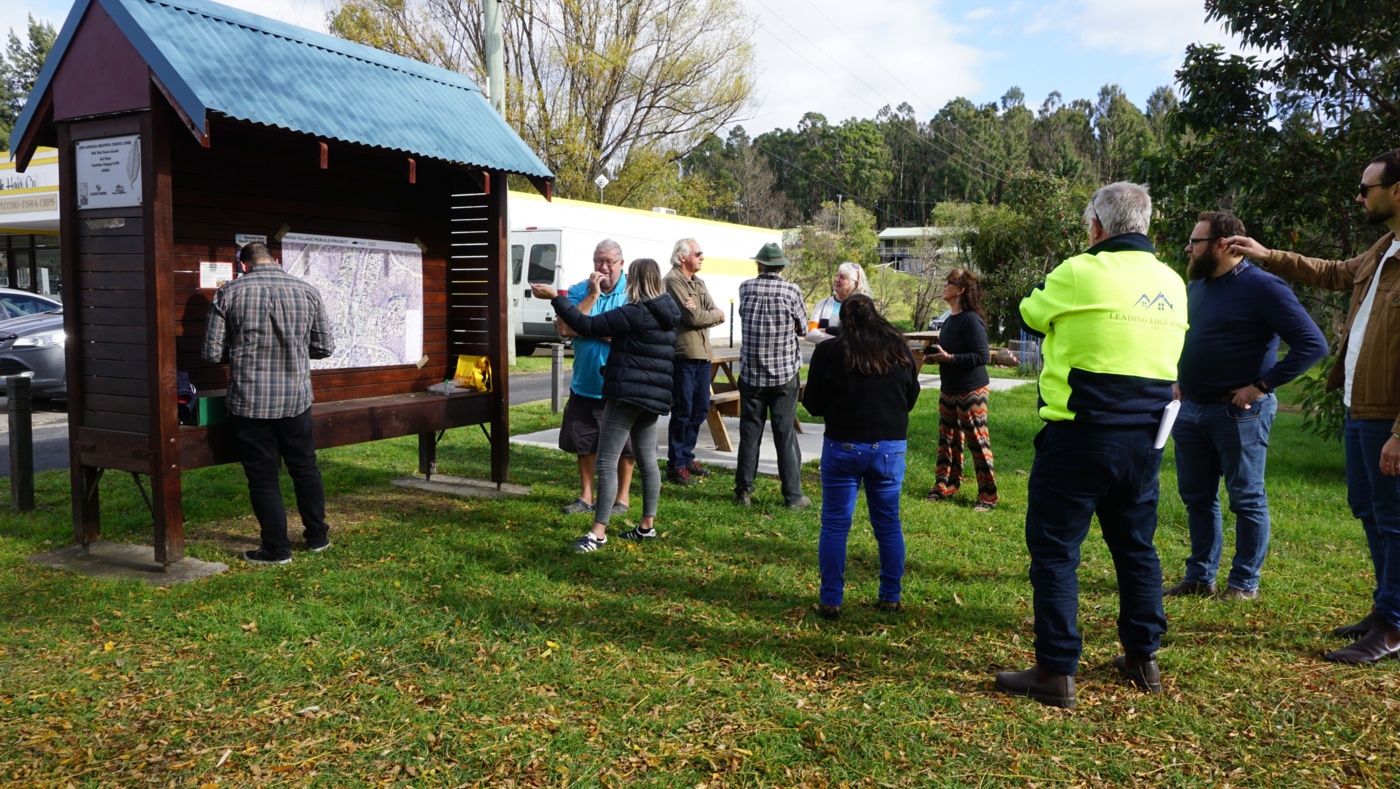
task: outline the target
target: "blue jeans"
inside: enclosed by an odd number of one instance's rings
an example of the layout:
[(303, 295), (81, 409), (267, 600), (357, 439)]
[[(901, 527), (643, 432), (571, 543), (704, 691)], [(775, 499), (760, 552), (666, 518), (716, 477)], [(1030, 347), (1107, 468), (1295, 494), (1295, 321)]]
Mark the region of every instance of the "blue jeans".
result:
[(280, 467), (284, 462), (293, 481), (296, 502), (303, 525), (303, 536), (309, 546), (324, 544), (328, 538), (322, 478), (316, 460), (311, 411), (309, 406), (304, 412), (290, 417), (273, 419), (255, 419), (232, 415), (229, 420), (235, 437), (236, 449), (248, 482), (250, 503), (260, 525), (261, 548), (273, 557), (284, 558), (291, 555), (286, 516), (279, 480)]
[(1172, 434), (1175, 442), (1179, 493), (1187, 511), (1191, 553), (1185, 564), (1185, 581), (1204, 584), (1214, 583), (1221, 560), (1223, 540), (1222, 517), (1218, 494), (1222, 476), (1229, 496), (1229, 509), (1235, 516), (1235, 553), (1227, 581), (1229, 588), (1256, 591), (1268, 547), (1271, 522), (1265, 486), (1265, 469), (1269, 435), (1277, 410), (1277, 398), (1267, 394), (1255, 401), (1249, 409), (1242, 409), (1230, 403), (1200, 404), (1183, 399)]
[(1379, 460), (1383, 445), (1391, 438), (1393, 420), (1352, 419), (1348, 413), (1344, 428), (1346, 472), (1349, 504), (1354, 516), (1362, 522), (1372, 559), (1377, 581), (1373, 595), (1376, 612), (1393, 628), (1400, 629), (1400, 476), (1388, 476), (1381, 473)]
[(802, 497), (801, 484), (801, 455), (794, 428), (800, 378), (796, 373), (787, 383), (762, 387), (746, 386), (741, 376), (739, 383), (740, 399), (740, 443), (737, 455), (735, 489), (738, 494), (752, 493), (757, 470), (762, 435), (765, 418), (769, 419), (777, 452), (777, 463), (782, 491), (786, 505), (796, 504)]
[(818, 561), (821, 577), (820, 600), (824, 605), (841, 606), (843, 599), (847, 541), (859, 488), (864, 483), (872, 529), (878, 546), (880, 562), (879, 601), (899, 602), (901, 595), (901, 579), (904, 572), (905, 548), (900, 517), (900, 498), (905, 470), (906, 441), (883, 441), (875, 443), (845, 443), (824, 438), (821, 466), (823, 496), (818, 554)]
[(667, 464), (669, 469), (676, 470), (686, 467), (696, 459), (694, 453), (700, 427), (707, 419), (710, 401), (711, 375), (711, 362), (676, 356), (673, 362), (673, 378), (672, 407), (669, 422)]
[(1093, 516), (1097, 516), (1115, 566), (1120, 600), (1118, 633), (1126, 655), (1146, 659), (1157, 651), (1168, 626), (1163, 608), (1160, 562), (1153, 541), (1157, 522), (1158, 476), (1163, 451), (1152, 448), (1157, 427), (1118, 427), (1050, 421), (1035, 438), (1036, 452), (1028, 485), (1026, 540), (1031, 559), (1029, 574), (1033, 589), (1037, 665), (1049, 671), (1074, 675), (1083, 645), (1077, 626), (1079, 548), (1087, 537)]

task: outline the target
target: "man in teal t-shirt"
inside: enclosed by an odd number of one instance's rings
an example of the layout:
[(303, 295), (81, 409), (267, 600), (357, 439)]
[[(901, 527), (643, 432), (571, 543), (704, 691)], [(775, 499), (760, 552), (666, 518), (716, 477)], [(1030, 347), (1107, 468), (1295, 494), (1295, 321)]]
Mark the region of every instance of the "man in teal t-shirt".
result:
[[(608, 358), (610, 347), (608, 338), (580, 337), (561, 321), (556, 321), (559, 336), (572, 338), (574, 356), (569, 397), (560, 431), (559, 448), (577, 456), (581, 482), (581, 495), (560, 510), (565, 514), (592, 512), (597, 443), (604, 404), (602, 397), (604, 367)], [(608, 238), (597, 245), (593, 258), (594, 270), (589, 278), (570, 287), (567, 293), (569, 299), (584, 315), (597, 315), (627, 303), (624, 257), (618, 243)], [(618, 466), (618, 497), (613, 509), (614, 514), (628, 510), (630, 483), (634, 465), (630, 440), (624, 447)]]

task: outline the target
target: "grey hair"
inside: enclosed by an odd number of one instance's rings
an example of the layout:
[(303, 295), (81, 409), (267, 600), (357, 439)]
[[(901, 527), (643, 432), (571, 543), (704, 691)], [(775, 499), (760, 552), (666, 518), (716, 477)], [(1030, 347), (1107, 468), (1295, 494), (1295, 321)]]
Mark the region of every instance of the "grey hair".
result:
[(595, 249), (595, 256), (601, 252), (607, 252), (615, 254), (620, 261), (624, 258), (619, 243), (611, 239), (604, 239), (598, 243)]
[(670, 262), (673, 267), (677, 267), (681, 265), (681, 257), (693, 254), (694, 246), (697, 241), (693, 238), (684, 238), (677, 241), (673, 248)]
[(855, 281), (856, 285), (855, 293), (872, 297), (872, 293), (866, 273), (860, 265), (850, 261), (841, 263), (838, 267), (838, 272), (844, 272)]
[(654, 259), (648, 258), (638, 258), (631, 263), (628, 269), (626, 291), (629, 302), (644, 302), (658, 297), (665, 292), (658, 265)]
[(1125, 181), (1121, 181), (1106, 185), (1097, 190), (1085, 210), (1083, 221), (1092, 229), (1092, 221), (1097, 218), (1105, 235), (1110, 237), (1126, 233), (1146, 233), (1150, 222), (1152, 207), (1151, 200), (1147, 187)]

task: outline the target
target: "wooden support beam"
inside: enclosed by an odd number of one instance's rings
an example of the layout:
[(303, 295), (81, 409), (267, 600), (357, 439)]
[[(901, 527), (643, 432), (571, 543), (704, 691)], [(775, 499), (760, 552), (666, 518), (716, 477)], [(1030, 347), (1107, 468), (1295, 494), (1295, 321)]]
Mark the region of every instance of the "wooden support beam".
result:
[(416, 184), (416, 160), (412, 157), (408, 157), (408, 182), (411, 184)]
[(319, 147), (319, 153), (320, 157), (319, 162), (320, 169), (328, 169), (328, 147), (327, 143), (322, 141), (318, 143)]
[(547, 201), (552, 201), (552, 189), (553, 181), (549, 179), (535, 176), (527, 176), (528, 180)]

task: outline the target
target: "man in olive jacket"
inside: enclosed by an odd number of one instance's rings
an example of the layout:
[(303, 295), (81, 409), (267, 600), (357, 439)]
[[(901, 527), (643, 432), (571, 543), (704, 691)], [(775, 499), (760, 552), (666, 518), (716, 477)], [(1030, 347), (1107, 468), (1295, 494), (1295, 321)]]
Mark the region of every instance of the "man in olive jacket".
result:
[(1371, 613), (1355, 624), (1336, 628), (1334, 635), (1359, 638), (1353, 645), (1324, 655), (1329, 662), (1373, 663), (1400, 653), (1400, 258), (1400, 149), (1375, 157), (1363, 171), (1356, 200), (1364, 207), (1367, 223), (1386, 226), (1390, 231), (1360, 256), (1346, 261), (1326, 261), (1266, 248), (1252, 238), (1237, 236), (1225, 240), (1230, 248), (1257, 261), (1262, 268), (1279, 276), (1336, 291), (1352, 291), (1351, 307), (1338, 344), (1337, 360), (1328, 377), (1327, 390), (1342, 389), (1347, 412), (1344, 431), (1348, 500), (1354, 516), (1362, 521), (1377, 580)]
[(712, 349), (709, 333), (711, 327), (724, 323), (725, 313), (716, 306), (704, 282), (697, 276), (703, 265), (704, 254), (696, 239), (686, 238), (676, 242), (671, 259), (672, 267), (664, 279), (664, 287), (681, 309), (681, 324), (677, 327), (673, 373), (672, 405), (669, 424), (666, 481), (689, 486), (708, 472), (696, 462), (694, 453), (700, 427), (706, 420), (709, 411)]

